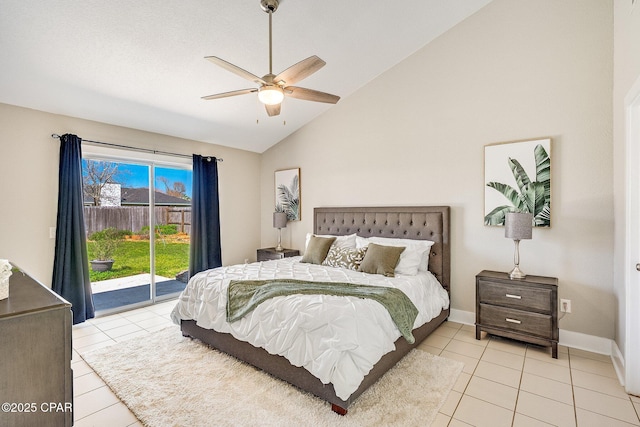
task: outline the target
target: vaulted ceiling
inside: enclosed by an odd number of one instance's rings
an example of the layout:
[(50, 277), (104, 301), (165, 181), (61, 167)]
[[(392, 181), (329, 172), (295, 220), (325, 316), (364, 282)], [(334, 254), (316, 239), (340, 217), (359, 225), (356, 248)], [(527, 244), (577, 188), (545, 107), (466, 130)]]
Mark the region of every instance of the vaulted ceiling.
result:
[[(0, 102), (132, 128), (259, 152), (264, 151), (334, 105), (285, 98), (280, 116), (268, 117), (254, 93), (231, 98), (206, 101), (201, 96), (256, 86), (251, 83), (205, 60), (204, 56), (218, 56), (260, 77), (268, 72), (268, 15), (262, 11), (259, 0), (112, 0), (106, 1), (0, 0)], [(351, 94), (487, 4), (492, 0), (404, 0), (393, 2), (378, 0), (283, 0), (273, 16), (273, 70), (275, 74), (311, 55), (318, 55), (328, 64), (296, 85), (339, 95), (343, 100)]]

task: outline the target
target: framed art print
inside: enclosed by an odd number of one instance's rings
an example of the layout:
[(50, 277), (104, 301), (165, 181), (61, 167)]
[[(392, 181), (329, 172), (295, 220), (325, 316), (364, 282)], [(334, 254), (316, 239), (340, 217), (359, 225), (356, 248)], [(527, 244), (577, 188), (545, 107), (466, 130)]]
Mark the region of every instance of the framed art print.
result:
[(295, 168), (291, 169), (281, 170), (275, 172), (275, 212), (286, 212), (288, 221), (293, 221), (300, 220), (300, 168)]
[(484, 225), (504, 225), (505, 216), (506, 212), (524, 212), (533, 214), (535, 227), (551, 227), (551, 164), (550, 160), (551, 138), (497, 144), (484, 146), (485, 194)]

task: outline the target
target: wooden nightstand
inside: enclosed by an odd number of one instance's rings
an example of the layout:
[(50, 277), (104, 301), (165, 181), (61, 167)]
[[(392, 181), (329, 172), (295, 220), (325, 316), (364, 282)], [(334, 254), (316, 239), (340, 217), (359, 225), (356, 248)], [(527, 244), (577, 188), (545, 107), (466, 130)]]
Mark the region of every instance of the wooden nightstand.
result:
[(257, 250), (257, 261), (262, 261), (282, 259), (283, 258), (297, 256), (299, 255), (299, 250), (293, 249), (286, 249), (286, 248), (281, 251), (277, 251), (273, 248), (263, 248)]
[(508, 273), (484, 270), (476, 276), (476, 339), (480, 339), (482, 330), (492, 334), (540, 345), (552, 346), (552, 358), (557, 358), (557, 349), (559, 333), (558, 324), (557, 278), (529, 275), (523, 279), (510, 279)]

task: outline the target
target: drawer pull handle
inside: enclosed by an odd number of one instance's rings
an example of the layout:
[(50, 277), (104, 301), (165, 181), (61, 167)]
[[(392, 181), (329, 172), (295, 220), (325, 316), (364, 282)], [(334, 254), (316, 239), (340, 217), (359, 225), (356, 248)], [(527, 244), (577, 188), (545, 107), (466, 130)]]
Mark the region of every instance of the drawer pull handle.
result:
[(517, 324), (521, 324), (521, 321), (516, 319), (506, 318), (505, 320), (508, 322)]
[(522, 297), (520, 295), (506, 294), (506, 297), (509, 298), (516, 299), (520, 300)]

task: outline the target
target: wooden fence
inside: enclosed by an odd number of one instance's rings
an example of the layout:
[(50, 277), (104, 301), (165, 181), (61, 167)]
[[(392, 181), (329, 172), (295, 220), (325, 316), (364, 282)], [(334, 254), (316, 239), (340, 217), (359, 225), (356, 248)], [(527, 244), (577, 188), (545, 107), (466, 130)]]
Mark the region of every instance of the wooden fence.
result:
[[(149, 208), (145, 206), (129, 206), (125, 207), (97, 206), (84, 206), (84, 216), (87, 236), (95, 232), (111, 227), (121, 230), (129, 230), (137, 234), (144, 227), (149, 225)], [(168, 224), (177, 224), (179, 232), (190, 234), (191, 220), (191, 211), (190, 207), (181, 208), (179, 207), (160, 207), (156, 206), (154, 209), (155, 221), (157, 225)]]

